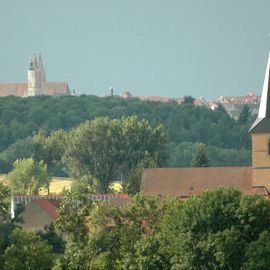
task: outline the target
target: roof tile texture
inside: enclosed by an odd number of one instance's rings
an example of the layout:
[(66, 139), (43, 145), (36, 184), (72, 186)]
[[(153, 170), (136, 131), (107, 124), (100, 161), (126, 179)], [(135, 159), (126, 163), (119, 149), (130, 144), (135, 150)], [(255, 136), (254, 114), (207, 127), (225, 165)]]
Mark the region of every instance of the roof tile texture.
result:
[(35, 200), (32, 202), (38, 204), (41, 209), (42, 209), (53, 218), (56, 219), (58, 215), (57, 210), (59, 207), (60, 202), (55, 200), (39, 199), (37, 200)]
[[(18, 96), (22, 97), (27, 96), (27, 92), (28, 84), (26, 83), (0, 83), (0, 96), (9, 96), (11, 95)], [(45, 95), (65, 95), (69, 94), (69, 88), (67, 83), (65, 82), (44, 82), (42, 86), (42, 94)]]
[(189, 197), (187, 196), (199, 195), (206, 190), (212, 190), (218, 187), (233, 187), (238, 189), (245, 193), (253, 193), (252, 186), (252, 167), (205, 167), (203, 168), (155, 168), (145, 169), (142, 176), (141, 186), (141, 190), (147, 195), (172, 196)]

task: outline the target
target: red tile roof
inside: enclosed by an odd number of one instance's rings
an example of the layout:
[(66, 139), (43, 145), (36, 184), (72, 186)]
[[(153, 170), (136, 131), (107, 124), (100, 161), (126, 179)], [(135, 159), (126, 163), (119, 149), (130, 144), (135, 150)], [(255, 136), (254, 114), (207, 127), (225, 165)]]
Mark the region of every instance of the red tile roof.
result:
[(255, 104), (260, 103), (260, 101), (261, 97), (253, 94), (252, 92), (251, 92), (244, 96), (222, 96), (217, 100), (222, 104)]
[(172, 196), (187, 197), (201, 194), (204, 190), (212, 190), (220, 186), (227, 187), (233, 187), (238, 189), (245, 193), (254, 193), (252, 185), (252, 167), (207, 167), (205, 168), (155, 168), (145, 169), (142, 176), (141, 186), (141, 190), (147, 195)]
[(36, 200), (33, 200), (33, 203), (35, 203), (39, 205), (43, 210), (53, 218), (56, 219), (58, 215), (57, 210), (59, 206), (60, 202), (56, 200), (40, 199)]
[(155, 96), (138, 96), (137, 98), (143, 101), (152, 101), (163, 102), (165, 103), (174, 101), (174, 99), (172, 98), (167, 97)]
[(12, 95), (17, 96), (26, 96), (27, 94), (27, 90), (28, 84), (26, 83), (1, 83), (0, 86), (0, 96), (8, 96)]
[(45, 82), (42, 86), (42, 93), (45, 95), (65, 95), (69, 94), (70, 91), (67, 83), (65, 82)]
[[(27, 96), (27, 92), (28, 84), (26, 83), (0, 83), (0, 96), (9, 96), (11, 95), (23, 97)], [(47, 95), (66, 95), (70, 94), (70, 90), (67, 83), (65, 82), (44, 82), (42, 86), (42, 94)]]

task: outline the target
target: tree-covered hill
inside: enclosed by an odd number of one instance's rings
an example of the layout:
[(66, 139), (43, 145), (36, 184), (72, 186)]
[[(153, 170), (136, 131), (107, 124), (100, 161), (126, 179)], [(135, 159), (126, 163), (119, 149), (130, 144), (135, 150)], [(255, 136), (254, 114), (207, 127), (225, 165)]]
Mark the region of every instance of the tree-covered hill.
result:
[[(31, 137), (40, 130), (49, 135), (51, 131), (61, 129), (68, 130), (87, 120), (91, 120), (98, 116), (107, 116), (111, 118), (119, 118), (123, 116), (137, 115), (139, 119), (147, 119), (153, 127), (162, 124), (165, 128), (169, 141), (171, 153), (167, 166), (185, 166), (189, 165), (189, 156), (186, 160), (183, 155), (184, 151), (178, 151), (185, 146), (193, 148), (195, 143), (203, 143), (206, 145), (212, 161), (212, 165), (222, 165), (224, 160), (224, 165), (248, 165), (250, 161), (249, 153), (250, 145), (250, 141), (248, 130), (253, 120), (250, 116), (248, 111), (244, 112), (239, 121), (230, 118), (223, 108), (219, 107), (215, 112), (204, 107), (198, 107), (188, 103), (180, 105), (173, 102), (169, 103), (165, 103), (146, 101), (141, 101), (135, 98), (129, 99), (124, 99), (116, 97), (103, 97), (80, 95), (82, 96), (51, 97), (45, 96), (26, 98), (13, 97), (13, 96), (0, 98), (0, 162), (9, 164), (13, 160), (31, 155)], [(242, 156), (236, 161), (231, 161), (230, 154), (231, 148)], [(215, 156), (217, 152), (223, 157), (218, 163), (210, 155)], [(6, 164), (2, 164), (1, 168), (2, 172)], [(180, 159), (179, 163), (176, 161)]]

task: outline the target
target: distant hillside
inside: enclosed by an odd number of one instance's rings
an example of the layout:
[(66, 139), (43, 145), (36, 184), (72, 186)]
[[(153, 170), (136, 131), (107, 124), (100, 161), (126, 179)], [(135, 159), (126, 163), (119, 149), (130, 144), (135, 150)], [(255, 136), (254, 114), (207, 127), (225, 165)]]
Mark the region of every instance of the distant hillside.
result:
[[(98, 116), (108, 116), (112, 118), (119, 118), (123, 116), (136, 114), (140, 118), (146, 118), (153, 127), (163, 123), (167, 133), (171, 149), (186, 142), (193, 144), (197, 142), (203, 143), (210, 147), (215, 147), (221, 149), (243, 149), (249, 152), (250, 146), (250, 141), (248, 130), (253, 120), (248, 113), (237, 121), (231, 118), (221, 106), (214, 111), (207, 108), (184, 103), (179, 105), (175, 102), (165, 103), (150, 101), (141, 101), (135, 98), (125, 99), (117, 97), (107, 97), (103, 98), (95, 96), (89, 96), (83, 95), (79, 96), (54, 97), (44, 96), (28, 98), (13, 97), (13, 96), (0, 98), (0, 167), (2, 171), (6, 171), (10, 169), (10, 165), (13, 159), (31, 155), (31, 136), (35, 133), (42, 129), (48, 134), (53, 130), (62, 129), (70, 129), (89, 119), (93, 119)], [(241, 163), (236, 165), (248, 165), (248, 160)]]

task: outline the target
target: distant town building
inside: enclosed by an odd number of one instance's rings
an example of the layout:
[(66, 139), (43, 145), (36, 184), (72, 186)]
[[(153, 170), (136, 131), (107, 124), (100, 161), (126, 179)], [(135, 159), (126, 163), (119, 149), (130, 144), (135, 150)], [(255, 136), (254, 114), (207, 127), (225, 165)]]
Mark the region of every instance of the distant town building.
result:
[[(202, 106), (209, 107), (208, 104), (208, 103), (202, 95), (201, 97), (197, 98), (195, 98), (193, 103), (194, 103), (195, 106)], [(176, 101), (179, 105), (183, 103), (184, 103), (185, 98), (184, 97), (182, 98), (177, 98), (175, 99)]]
[(254, 95), (254, 93), (250, 91), (247, 95), (243, 96), (222, 96), (218, 99), (218, 103), (219, 103), (223, 106), (230, 116), (237, 119), (239, 116), (239, 114), (245, 105), (248, 105), (251, 111), (252, 116), (253, 115), (257, 115), (261, 98), (260, 96)]
[(208, 101), (208, 107), (212, 110), (218, 109), (217, 108), (219, 103), (216, 101)]
[(0, 83), (0, 96), (11, 96), (9, 95), (24, 97), (44, 95), (70, 95), (72, 94), (67, 83), (65, 82), (46, 82), (46, 73), (42, 62), (41, 53), (33, 56), (30, 61), (28, 70), (27, 79), (28, 79), (27, 83)]
[[(252, 92), (250, 92), (244, 96), (220, 96), (216, 102), (215, 100), (207, 101), (203, 96), (194, 99), (194, 106), (203, 106), (215, 110), (220, 103), (222, 105), (231, 117), (237, 119), (241, 111), (245, 105), (249, 106), (252, 115), (257, 115), (261, 98), (260, 96), (256, 95)], [(143, 101), (153, 101), (160, 102), (164, 103), (175, 102), (180, 105), (184, 102), (184, 97), (177, 98), (173, 98), (158, 96), (137, 96), (136, 98)], [(121, 97), (125, 99), (132, 98), (131, 92), (124, 92)]]
[(135, 98), (138, 98), (139, 100), (146, 101), (155, 101), (165, 103), (172, 102), (175, 100), (172, 98), (167, 97), (155, 96), (139, 96)]
[(130, 92), (129, 91), (125, 91), (122, 95), (122, 98), (126, 99), (131, 98), (132, 98), (132, 96)]

